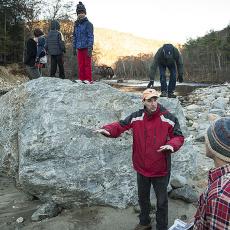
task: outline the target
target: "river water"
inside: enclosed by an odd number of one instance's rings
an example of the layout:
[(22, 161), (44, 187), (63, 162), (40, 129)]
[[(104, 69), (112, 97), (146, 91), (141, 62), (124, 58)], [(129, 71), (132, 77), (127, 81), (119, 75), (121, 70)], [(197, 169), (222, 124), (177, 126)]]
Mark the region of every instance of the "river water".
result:
[[(104, 80), (102, 81), (110, 85), (115, 88), (116, 88), (124, 92), (130, 92), (139, 93), (146, 89), (147, 84), (149, 83), (148, 81), (134, 80), (124, 80), (123, 82), (119, 83), (118, 84), (117, 80)], [(202, 88), (210, 86), (209, 84), (199, 83), (177, 83), (175, 93), (178, 96), (186, 96), (194, 90), (198, 88)], [(155, 81), (154, 84), (154, 89), (160, 91), (160, 83), (159, 81)]]

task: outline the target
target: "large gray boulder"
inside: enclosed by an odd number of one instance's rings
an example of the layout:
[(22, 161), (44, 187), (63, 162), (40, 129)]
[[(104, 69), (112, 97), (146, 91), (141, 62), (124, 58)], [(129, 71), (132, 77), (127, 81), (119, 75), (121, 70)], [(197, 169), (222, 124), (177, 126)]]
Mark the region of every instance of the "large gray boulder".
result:
[[(109, 205), (122, 208), (137, 202), (136, 181), (135, 173), (132, 168), (131, 157), (132, 136), (129, 132), (116, 139), (108, 138), (92, 132), (104, 124), (124, 118), (132, 112), (143, 107), (139, 96), (121, 92), (105, 84), (97, 83), (90, 85), (86, 85), (79, 82), (75, 83), (70, 81), (53, 78), (40, 78), (29, 82), (9, 92), (0, 98), (0, 170), (14, 177), (23, 190), (45, 201), (52, 201), (63, 206), (92, 204)], [(160, 102), (164, 105), (178, 117), (185, 134), (187, 131), (183, 110), (178, 100), (161, 98)], [(192, 171), (188, 161), (181, 161), (184, 176)], [(187, 153), (181, 148), (185, 159)], [(191, 159), (192, 153), (190, 153), (186, 159)], [(185, 151), (189, 151), (188, 145)]]

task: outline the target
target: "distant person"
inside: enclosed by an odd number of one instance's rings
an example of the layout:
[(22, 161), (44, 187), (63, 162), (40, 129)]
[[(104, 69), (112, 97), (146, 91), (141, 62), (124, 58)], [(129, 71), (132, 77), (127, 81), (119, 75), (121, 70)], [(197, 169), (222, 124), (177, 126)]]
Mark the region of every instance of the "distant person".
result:
[(199, 202), (199, 206), (195, 215), (195, 220), (193, 230), (230, 230), (230, 117), (225, 117), (217, 120), (208, 128), (205, 140), (206, 150), (206, 156), (214, 160), (215, 168), (209, 171), (208, 187), (204, 193), (200, 197)]
[(47, 58), (45, 46), (46, 44), (46, 38), (44, 34), (42, 34), (42, 35), (38, 37), (37, 46), (37, 52), (35, 64), (37, 67), (42, 77), (42, 69), (46, 67), (45, 66), (47, 63)]
[[(151, 66), (149, 75), (150, 81), (147, 87), (148, 88), (150, 88), (154, 86), (154, 81), (156, 73), (157, 67), (159, 67), (160, 76), (161, 90), (161, 95), (159, 96), (164, 97), (175, 98), (176, 96), (174, 93), (176, 85), (176, 70), (178, 73), (178, 80), (180, 83), (183, 82), (183, 64), (181, 55), (176, 47), (175, 47), (171, 44), (165, 44), (160, 48), (159, 48), (156, 54), (155, 54), (153, 62)], [(170, 77), (168, 86), (167, 87), (166, 73), (166, 69), (167, 67), (170, 73)]]
[(60, 25), (58, 21), (56, 20), (52, 20), (50, 29), (51, 29), (48, 34), (46, 48), (48, 53), (51, 57), (51, 64), (50, 73), (50, 77), (55, 77), (55, 76), (57, 69), (57, 65), (59, 69), (59, 78), (65, 79), (64, 64), (64, 54), (66, 51), (64, 40), (64, 37), (60, 31)]
[(84, 83), (92, 83), (92, 54), (94, 42), (94, 32), (93, 25), (88, 19), (86, 16), (86, 9), (82, 2), (77, 3), (77, 10), (76, 8), (77, 15), (77, 19), (75, 22), (73, 34), (73, 55), (76, 56), (77, 54), (78, 68), (78, 78)]
[(26, 65), (26, 69), (30, 80), (35, 79), (41, 76), (38, 67), (34, 64), (36, 63), (37, 53), (37, 48), (38, 38), (43, 35), (43, 33), (41, 29), (37, 28), (33, 31), (34, 37), (27, 40), (26, 45), (25, 55), (24, 64)]
[(132, 153), (133, 166), (137, 173), (137, 179), (138, 195), (140, 208), (139, 223), (134, 230), (140, 230), (151, 229), (150, 208), (150, 190), (152, 185), (156, 195), (157, 200), (156, 223), (157, 230), (168, 230), (168, 199), (167, 188), (170, 176), (171, 160), (171, 153), (176, 152), (182, 145), (184, 141), (184, 137), (181, 131), (178, 119), (157, 102), (158, 94), (156, 90), (152, 89), (147, 89), (143, 92), (142, 99), (144, 108), (133, 113), (123, 120), (106, 125), (95, 131), (102, 134), (107, 137), (114, 138), (119, 137), (121, 133), (122, 133), (132, 128), (133, 140), (133, 155)]

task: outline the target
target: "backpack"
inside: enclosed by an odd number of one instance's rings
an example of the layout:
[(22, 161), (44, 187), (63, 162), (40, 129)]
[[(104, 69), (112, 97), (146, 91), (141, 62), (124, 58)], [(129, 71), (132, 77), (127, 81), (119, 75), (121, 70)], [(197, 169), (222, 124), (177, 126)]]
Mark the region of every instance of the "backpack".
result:
[(172, 44), (166, 44), (164, 45), (163, 46), (163, 50), (162, 48), (164, 58), (165, 58), (167, 62), (171, 62), (174, 61), (174, 48)]

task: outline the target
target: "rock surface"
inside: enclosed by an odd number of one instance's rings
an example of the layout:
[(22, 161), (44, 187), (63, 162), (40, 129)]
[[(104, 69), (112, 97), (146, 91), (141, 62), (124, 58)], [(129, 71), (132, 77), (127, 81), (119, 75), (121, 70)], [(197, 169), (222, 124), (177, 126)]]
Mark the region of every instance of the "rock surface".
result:
[[(116, 139), (106, 138), (92, 131), (106, 123), (122, 119), (132, 112), (142, 108), (142, 104), (138, 95), (123, 93), (105, 84), (96, 83), (92, 85), (86, 85), (79, 82), (75, 83), (70, 81), (52, 78), (39, 78), (12, 90), (1, 98), (0, 105), (0, 121), (2, 125), (0, 129), (0, 168), (3, 172), (13, 175), (24, 190), (45, 202), (52, 201), (63, 206), (78, 205), (107, 205), (121, 208), (137, 202), (136, 191), (136, 176), (132, 168), (131, 157), (131, 150), (132, 138), (130, 133), (126, 133), (121, 137)], [(180, 175), (186, 175), (193, 171), (188, 163), (194, 155), (189, 143), (175, 155), (176, 161), (180, 162)], [(188, 133), (182, 108), (178, 99), (167, 99), (161, 98), (160, 102), (177, 116), (179, 120), (184, 133)], [(177, 162), (174, 163), (176, 172), (178, 169)]]

